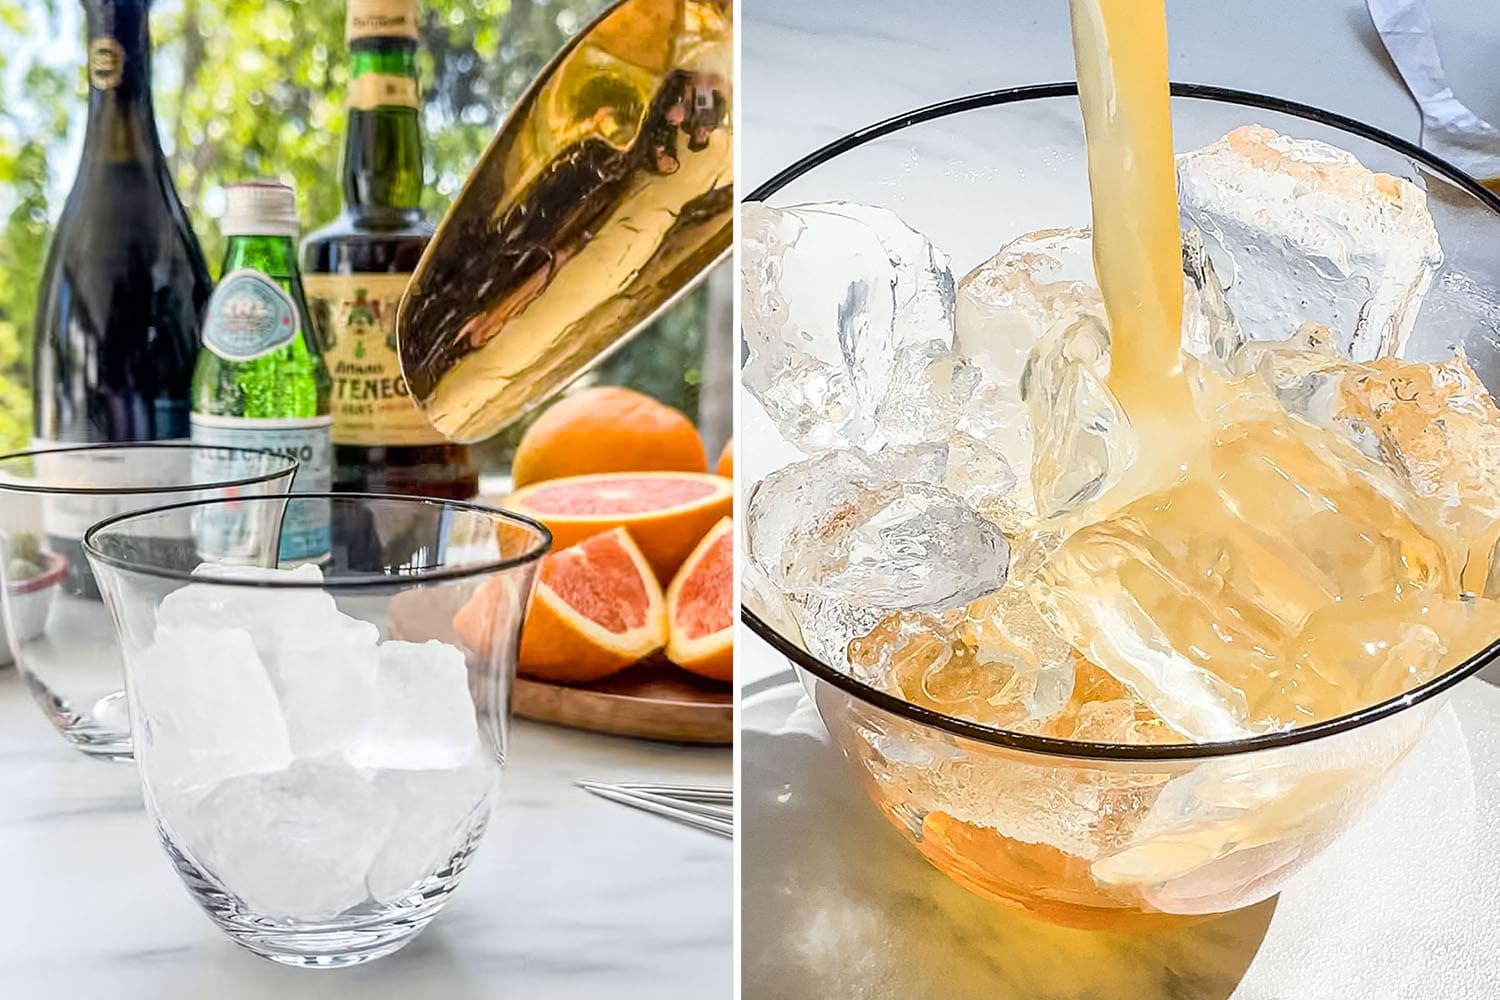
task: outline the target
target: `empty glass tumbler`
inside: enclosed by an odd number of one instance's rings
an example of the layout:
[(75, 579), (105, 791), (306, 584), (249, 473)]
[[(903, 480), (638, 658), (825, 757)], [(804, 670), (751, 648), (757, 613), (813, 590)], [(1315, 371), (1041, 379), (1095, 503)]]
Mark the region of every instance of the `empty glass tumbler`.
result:
[(194, 502), (110, 519), (89, 531), (84, 545), (116, 624), (126, 666), (135, 749), (146, 805), (170, 858), (197, 902), (235, 942), (264, 957), (293, 966), (336, 967), (370, 960), (400, 948), (432, 920), (454, 888), (486, 826), (498, 771), (505, 758), (509, 694), (524, 612), (538, 562), (551, 542), (546, 529), (523, 518), (470, 503), (346, 494), (300, 495), (237, 501), (235, 517), (293, 516), (295, 503), (331, 504), (333, 545), (323, 561), (278, 567), (276, 532), (263, 536), (252, 565), (223, 557), (217, 544), (196, 548), (158, 542), (188, 536), (206, 514), (222, 514), (227, 501)]
[[(79, 751), (107, 758), (129, 759), (131, 750), (122, 668), (113, 630), (81, 548), (82, 535), (93, 523), (113, 515), (186, 500), (224, 498), (232, 503), (250, 496), (284, 493), (297, 467), (294, 459), (259, 451), (160, 443), (68, 447), (0, 456), (0, 590), (0, 663), (14, 659), (35, 699), (55, 728)], [(243, 537), (220, 536), (226, 553), (254, 551), (257, 532), (274, 532), (276, 523), (236, 516), (234, 524)], [(183, 525), (183, 535), (158, 538), (160, 546), (188, 545), (194, 532), (209, 533), (212, 524)]]

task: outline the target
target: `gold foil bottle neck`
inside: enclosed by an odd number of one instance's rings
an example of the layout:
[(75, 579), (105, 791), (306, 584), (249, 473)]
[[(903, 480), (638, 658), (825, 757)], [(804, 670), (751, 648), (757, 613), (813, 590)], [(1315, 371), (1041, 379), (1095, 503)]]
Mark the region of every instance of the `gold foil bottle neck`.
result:
[(417, 21), (417, 0), (349, 0), (346, 15), (346, 39), (351, 42), (366, 38), (418, 38)]

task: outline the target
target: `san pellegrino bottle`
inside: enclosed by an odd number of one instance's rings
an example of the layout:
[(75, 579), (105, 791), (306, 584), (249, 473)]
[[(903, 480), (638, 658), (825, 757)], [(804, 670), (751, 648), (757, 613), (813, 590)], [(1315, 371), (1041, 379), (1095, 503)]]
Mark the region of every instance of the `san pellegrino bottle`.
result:
[[(266, 450), (295, 458), (300, 465), (292, 484), (293, 492), (327, 492), (331, 486), (331, 380), (309, 318), (296, 259), (295, 241), (299, 230), (292, 188), (272, 180), (228, 185), (226, 211), (220, 227), (228, 241), (221, 277), (208, 303), (203, 319), (203, 343), (192, 382), (192, 438), (195, 443)], [(290, 502), (282, 524), (281, 562), (320, 561), (330, 553), (330, 507), (325, 500)]]
[(306, 286), (334, 384), (335, 489), (459, 498), (474, 496), (479, 483), (467, 447), (449, 443), (428, 424), (410, 398), (396, 358), (395, 315), (411, 274), (435, 230), (422, 214), (423, 165), (416, 70), (417, 0), (348, 0), (346, 27), (350, 53), (347, 130), (343, 158), (344, 212), (336, 221), (306, 237), (302, 251)]

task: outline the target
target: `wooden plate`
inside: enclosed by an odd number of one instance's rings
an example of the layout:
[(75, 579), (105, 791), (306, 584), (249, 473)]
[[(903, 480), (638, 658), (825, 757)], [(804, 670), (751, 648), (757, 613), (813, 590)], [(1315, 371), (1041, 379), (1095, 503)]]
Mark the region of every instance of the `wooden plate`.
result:
[[(511, 708), (516, 715), (570, 727), (625, 736), (704, 745), (730, 745), (733, 741), (733, 688), (684, 672), (658, 655), (620, 673), (589, 684), (564, 685), (518, 676), (512, 690)], [(391, 638), (421, 640), (434, 638), (462, 646), (450, 623), (466, 595), (462, 587), (442, 586), (404, 592), (391, 599), (387, 614), (387, 633)]]

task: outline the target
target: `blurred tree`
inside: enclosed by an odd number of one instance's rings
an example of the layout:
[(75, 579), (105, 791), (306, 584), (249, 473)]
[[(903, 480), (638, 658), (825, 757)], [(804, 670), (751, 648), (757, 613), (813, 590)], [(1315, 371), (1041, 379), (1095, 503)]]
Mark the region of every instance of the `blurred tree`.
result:
[[(310, 229), (333, 218), (340, 206), (339, 171), (347, 78), (343, 0), (160, 0), (153, 9), (154, 73), (157, 120), (179, 190), (214, 270), (224, 245), (215, 226), (225, 183), (252, 176), (275, 176), (296, 186), (301, 217)], [(22, 445), (30, 436), (29, 376), (32, 317), (50, 229), (76, 169), (76, 141), (85, 117), (84, 42), (77, 0), (0, 0), (0, 210), (5, 213), (0, 235), (0, 450)], [(605, 7), (607, 0), (422, 0), (420, 60), (427, 167), (426, 207), (435, 217), (445, 209), (510, 105), (568, 37)], [(596, 378), (631, 384), (695, 415), (703, 303), (696, 295), (635, 344), (615, 356)], [(490, 466), (507, 460), (510, 434), (484, 450)], [(24, 42), (52, 38), (51, 46)]]

